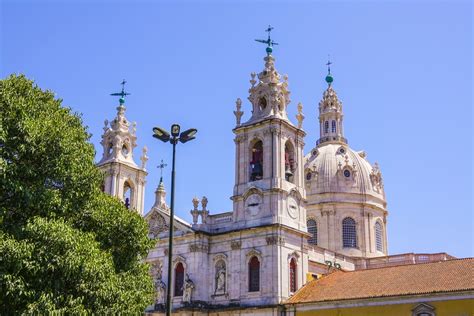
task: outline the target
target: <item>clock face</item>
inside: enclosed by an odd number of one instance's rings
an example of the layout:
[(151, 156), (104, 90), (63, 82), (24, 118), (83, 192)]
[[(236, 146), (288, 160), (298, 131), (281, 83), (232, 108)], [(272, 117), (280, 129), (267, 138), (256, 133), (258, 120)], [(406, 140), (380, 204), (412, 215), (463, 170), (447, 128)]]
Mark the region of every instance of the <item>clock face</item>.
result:
[(290, 196), (287, 201), (287, 208), (289, 216), (295, 219), (297, 218), (299, 211), (299, 206), (297, 201), (294, 197)]
[(249, 215), (254, 216), (258, 214), (260, 210), (262, 202), (262, 199), (260, 195), (256, 194), (252, 194), (246, 199), (245, 204), (246, 210), (251, 214)]

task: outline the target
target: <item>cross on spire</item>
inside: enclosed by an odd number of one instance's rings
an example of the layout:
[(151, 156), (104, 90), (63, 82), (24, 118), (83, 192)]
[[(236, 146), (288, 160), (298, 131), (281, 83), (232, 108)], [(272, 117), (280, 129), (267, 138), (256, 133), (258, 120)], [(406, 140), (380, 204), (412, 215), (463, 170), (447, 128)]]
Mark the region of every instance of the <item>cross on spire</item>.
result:
[(326, 64), (328, 68), (328, 73), (325, 79), (325, 80), (327, 83), (329, 87), (330, 87), (333, 81), (333, 76), (331, 74), (331, 70), (330, 65), (333, 63), (330, 61), (330, 57), (328, 54), (328, 62)]
[(330, 55), (328, 55), (328, 62), (326, 64), (328, 68), (328, 74), (330, 74), (331, 73), (330, 66), (332, 63), (330, 60)]
[(162, 177), (163, 169), (168, 165), (164, 163), (163, 159), (162, 159), (160, 164), (156, 167), (160, 169), (160, 182), (162, 182)]
[(270, 24), (267, 29), (264, 31), (268, 33), (268, 37), (267, 40), (255, 39), (255, 41), (265, 44), (267, 44), (267, 48), (266, 49), (267, 55), (271, 55), (272, 51), (272, 47), (275, 45), (278, 45), (278, 43), (274, 42), (271, 38), (271, 31), (274, 29)]
[(109, 94), (112, 96), (120, 96), (120, 97), (119, 101), (121, 105), (123, 105), (125, 101), (125, 96), (130, 95), (130, 93), (126, 92), (124, 88), (126, 83), (127, 83), (125, 79), (123, 79), (122, 83), (121, 81), (122, 88), (121, 92)]

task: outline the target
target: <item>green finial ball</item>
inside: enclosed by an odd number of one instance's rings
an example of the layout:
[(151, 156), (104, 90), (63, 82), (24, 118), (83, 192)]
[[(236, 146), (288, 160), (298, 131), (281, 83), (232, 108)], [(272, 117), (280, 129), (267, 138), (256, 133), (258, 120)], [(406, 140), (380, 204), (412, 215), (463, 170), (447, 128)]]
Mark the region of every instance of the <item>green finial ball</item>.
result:
[(119, 102), (122, 106), (125, 102), (125, 98), (121, 97), (119, 100)]
[(329, 84), (331, 84), (333, 82), (333, 78), (331, 74), (328, 74), (325, 79), (325, 81)]
[(272, 47), (268, 46), (266, 49), (267, 54), (271, 54), (272, 52)]

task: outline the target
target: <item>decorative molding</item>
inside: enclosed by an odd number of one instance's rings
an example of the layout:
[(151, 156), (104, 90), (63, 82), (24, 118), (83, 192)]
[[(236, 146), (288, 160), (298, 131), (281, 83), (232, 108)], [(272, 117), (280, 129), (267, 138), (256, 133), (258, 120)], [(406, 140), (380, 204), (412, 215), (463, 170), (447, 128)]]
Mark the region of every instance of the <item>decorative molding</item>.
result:
[(186, 258), (184, 258), (184, 257), (180, 255), (176, 255), (173, 259), (173, 265), (177, 264), (179, 262), (183, 263), (186, 267)]
[(300, 257), (299, 253), (296, 250), (294, 251), (293, 252), (288, 254), (288, 261), (292, 260), (290, 259), (292, 258), (296, 258), (297, 262)]
[(259, 257), (260, 259), (261, 257), (262, 256), (260, 251), (254, 248), (253, 248), (251, 249), (246, 253), (246, 257), (249, 258), (255, 256)]
[(215, 263), (220, 260), (224, 260), (222, 261), (227, 262), (227, 255), (223, 253), (218, 253), (220, 254), (216, 254), (213, 258), (213, 262)]

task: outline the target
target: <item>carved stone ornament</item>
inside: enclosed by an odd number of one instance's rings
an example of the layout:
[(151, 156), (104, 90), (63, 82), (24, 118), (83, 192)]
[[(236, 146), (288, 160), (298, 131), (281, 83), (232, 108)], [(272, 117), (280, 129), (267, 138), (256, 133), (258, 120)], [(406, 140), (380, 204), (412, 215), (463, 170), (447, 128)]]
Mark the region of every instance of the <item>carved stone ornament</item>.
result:
[(209, 248), (208, 245), (199, 243), (195, 243), (190, 245), (189, 246), (189, 251), (192, 252), (202, 252), (207, 253)]
[(233, 240), (235, 241), (231, 241), (231, 248), (232, 250), (236, 250), (241, 249), (241, 244), (242, 244), (240, 240)]
[(298, 113), (296, 116), (296, 118), (298, 122), (298, 128), (301, 129), (302, 127), (303, 121), (305, 117), (303, 113), (302, 112), (303, 107), (302, 104), (303, 103), (299, 103), (297, 107)]
[(239, 98), (237, 98), (236, 103), (236, 111), (235, 109), (234, 114), (236, 118), (236, 125), (239, 126), (241, 125), (241, 118), (244, 113), (241, 109), (242, 100)]
[(266, 239), (267, 245), (283, 245), (285, 242), (285, 238), (281, 236), (267, 236)]
[(154, 239), (161, 233), (164, 231), (168, 230), (168, 226), (163, 216), (155, 212), (150, 217), (148, 221), (149, 231), (149, 236)]

